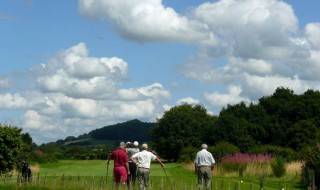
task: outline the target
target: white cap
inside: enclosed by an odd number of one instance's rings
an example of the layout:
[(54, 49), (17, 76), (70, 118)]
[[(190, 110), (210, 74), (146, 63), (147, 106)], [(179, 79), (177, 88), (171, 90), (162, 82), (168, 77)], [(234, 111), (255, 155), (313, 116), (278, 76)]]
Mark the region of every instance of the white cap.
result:
[(134, 141), (133, 145), (137, 147), (139, 144), (137, 141)]

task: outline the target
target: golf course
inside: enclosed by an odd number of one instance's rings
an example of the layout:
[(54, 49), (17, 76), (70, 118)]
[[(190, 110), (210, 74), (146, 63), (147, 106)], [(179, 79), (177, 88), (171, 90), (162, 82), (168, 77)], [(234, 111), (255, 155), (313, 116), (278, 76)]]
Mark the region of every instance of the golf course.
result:
[[(76, 189), (89, 189), (93, 190), (108, 189), (114, 189), (114, 184), (112, 179), (113, 163), (111, 162), (108, 166), (106, 161), (100, 160), (63, 160), (57, 162), (40, 165), (36, 164), (31, 166), (33, 172), (33, 176), (31, 181), (25, 184), (19, 182), (19, 174), (16, 173), (9, 177), (2, 176), (0, 179), (0, 189), (57, 189), (71, 190)], [(164, 190), (174, 189), (179, 190), (196, 189), (196, 182), (197, 178), (195, 174), (192, 170), (192, 163), (187, 164), (169, 163), (165, 163), (165, 169), (162, 169), (158, 163), (152, 163), (151, 168), (151, 172), (150, 183), (148, 189), (156, 190), (166, 189)], [(217, 164), (214, 171), (212, 183), (212, 190), (228, 190), (232, 189), (253, 190), (261, 190), (260, 186), (261, 180), (259, 175), (249, 175), (245, 173), (241, 178), (234, 173), (224, 174), (223, 175)], [(302, 189), (299, 185), (297, 176), (288, 174), (281, 178), (276, 178), (267, 174), (263, 180), (263, 190), (294, 189)], [(138, 183), (136, 182), (135, 186), (138, 187)]]

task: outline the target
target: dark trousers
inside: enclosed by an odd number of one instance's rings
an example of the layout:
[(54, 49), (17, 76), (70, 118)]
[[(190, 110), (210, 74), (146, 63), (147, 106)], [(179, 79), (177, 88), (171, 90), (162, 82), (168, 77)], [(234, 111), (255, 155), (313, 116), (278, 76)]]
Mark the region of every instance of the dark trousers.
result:
[(137, 174), (137, 167), (135, 163), (131, 162), (129, 162), (130, 175), (128, 176), (128, 180), (127, 182), (129, 189), (134, 189), (135, 185), (136, 178)]

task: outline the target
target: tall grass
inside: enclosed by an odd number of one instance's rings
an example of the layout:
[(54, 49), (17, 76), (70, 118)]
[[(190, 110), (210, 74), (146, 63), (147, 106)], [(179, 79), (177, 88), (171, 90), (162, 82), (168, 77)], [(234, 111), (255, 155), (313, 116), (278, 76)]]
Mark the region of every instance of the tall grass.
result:
[[(33, 177), (31, 182), (25, 185), (22, 183), (18, 183), (18, 175), (14, 175), (6, 179), (0, 176), (0, 189), (11, 189), (20, 190), (24, 189), (33, 190), (37, 189), (52, 190), (76, 190), (111, 190), (114, 185), (112, 181), (112, 172), (113, 168), (111, 163), (108, 174), (106, 176), (106, 162), (97, 160), (87, 161), (79, 161), (73, 160), (71, 161), (61, 161), (57, 163), (32, 166), (33, 172)], [(166, 163), (165, 166), (168, 176), (167, 180), (165, 173), (158, 163), (156, 163), (151, 165), (151, 170), (150, 185), (147, 190), (168, 190), (172, 189), (177, 190), (196, 190), (196, 183), (197, 178), (194, 172), (194, 163), (188, 163), (181, 164), (171, 163)], [(243, 177), (239, 178), (236, 171), (234, 174), (230, 173), (226, 173), (220, 163), (218, 163), (214, 170), (214, 174), (212, 182), (212, 190), (228, 190), (238, 188), (236, 189), (249, 190), (260, 190), (258, 177), (249, 173), (250, 172), (259, 172), (253, 169), (249, 170), (251, 167), (250, 163), (247, 167)], [(278, 190), (279, 185), (285, 187), (285, 190), (294, 189), (297, 183), (290, 178), (275, 179), (270, 177), (265, 182), (265, 186), (264, 190)], [(138, 189), (138, 182), (136, 182), (136, 189)], [(287, 167), (291, 168), (292, 165), (288, 164)]]

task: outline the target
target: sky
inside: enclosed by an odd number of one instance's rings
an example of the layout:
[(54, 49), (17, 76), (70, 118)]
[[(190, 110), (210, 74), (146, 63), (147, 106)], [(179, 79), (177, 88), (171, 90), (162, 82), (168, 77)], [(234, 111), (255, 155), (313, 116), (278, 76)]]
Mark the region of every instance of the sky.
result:
[(277, 87), (291, 88), (296, 94), (303, 94), (307, 89), (320, 90), (320, 15), (316, 9), (320, 6), (320, 0), (215, 0), (211, 1), (199, 0), (61, 0), (2, 0), (0, 6), (0, 123), (21, 127), (24, 132), (28, 132), (37, 144), (45, 143), (80, 135), (101, 127), (136, 119), (146, 122), (154, 122), (172, 107), (186, 103), (204, 105), (210, 114), (219, 115), (220, 110), (224, 107), (242, 102), (248, 103), (258, 103), (259, 98), (272, 95)]

